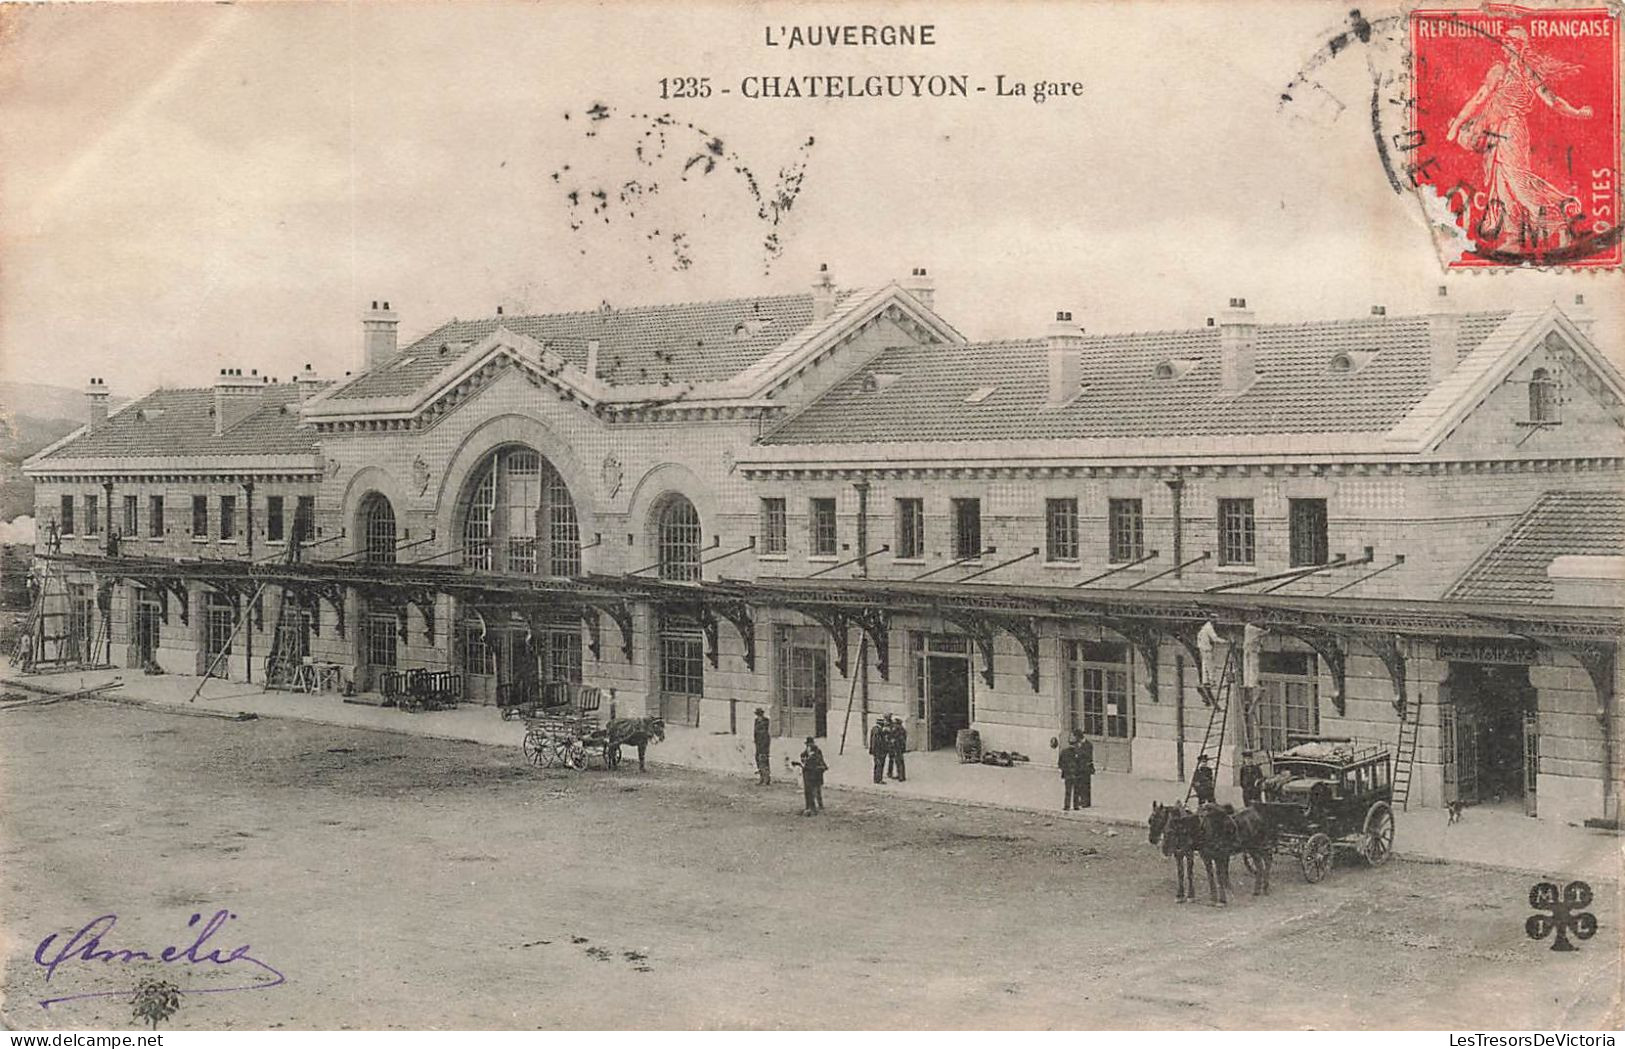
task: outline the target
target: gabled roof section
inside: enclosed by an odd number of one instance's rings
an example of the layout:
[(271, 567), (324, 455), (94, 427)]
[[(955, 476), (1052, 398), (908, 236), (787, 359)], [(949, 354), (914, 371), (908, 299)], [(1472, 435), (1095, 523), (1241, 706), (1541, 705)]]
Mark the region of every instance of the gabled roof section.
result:
[(1555, 590), (1546, 570), (1556, 557), (1570, 555), (1617, 557), (1625, 554), (1625, 493), (1602, 491), (1554, 491), (1543, 494), (1530, 509), (1453, 584), (1446, 594), (1446, 599), (1536, 603), (1553, 602)]
[(1510, 313), (1494, 332), (1480, 341), (1445, 379), (1418, 401), (1388, 435), (1388, 441), (1396, 450), (1425, 451), (1433, 449), (1499, 386), (1511, 371), (1554, 330), (1592, 367), (1617, 397), (1625, 401), (1625, 378), (1557, 306), (1540, 310), (1522, 310)]
[[(963, 442), (1065, 442), (1079, 450), (1180, 445), (1207, 452), (1222, 449), (1215, 437), (1250, 446), (1279, 444), (1279, 435), (1312, 435), (1342, 442), (1357, 434), (1373, 447), (1429, 394), (1429, 319), (1420, 315), (1258, 326), (1255, 382), (1238, 396), (1220, 395), (1220, 335), (1218, 327), (1083, 336), (1079, 392), (1061, 405), (1049, 404), (1047, 343), (1042, 339), (889, 349), (766, 437), (765, 445), (888, 445)], [(1458, 355), (1468, 356), (1508, 322), (1508, 311), (1461, 314), (1458, 326)], [(1360, 354), (1360, 368), (1335, 372), (1328, 365), (1339, 353)], [(976, 412), (966, 411), (965, 398), (987, 385), (995, 388)], [(870, 372), (897, 376), (883, 384), (868, 379)], [(1179, 363), (1160, 379), (1158, 365)]]
[(161, 459), (169, 461), (251, 455), (313, 457), (318, 446), (314, 428), (301, 424), (297, 384), (270, 384), (249, 394), (238, 393), (227, 399), (227, 414), (221, 435), (214, 432), (215, 396), (212, 388), (158, 389), (110, 414), (105, 423), (90, 433), (83, 427), (28, 459), (24, 469), (46, 469), (84, 461)]
[[(400, 350), (395, 357), (310, 401), (307, 417), (328, 418), (412, 412), (433, 401), (440, 392), (504, 348), (515, 351), (514, 360), (543, 369), (590, 404), (736, 400), (759, 397), (801, 366), (884, 309), (906, 314), (942, 341), (963, 341), (961, 336), (909, 293), (892, 283), (879, 289), (839, 291), (830, 314), (816, 319), (814, 296), (808, 293), (528, 316), (500, 316), (445, 324)], [(594, 340), (598, 349), (589, 375), (589, 351)]]

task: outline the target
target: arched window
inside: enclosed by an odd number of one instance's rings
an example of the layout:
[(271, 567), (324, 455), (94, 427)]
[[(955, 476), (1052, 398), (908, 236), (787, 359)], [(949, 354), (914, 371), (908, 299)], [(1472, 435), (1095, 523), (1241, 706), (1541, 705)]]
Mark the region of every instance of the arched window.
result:
[(381, 494), (371, 493), (363, 504), (362, 516), (363, 520), (364, 550), (363, 561), (370, 563), (394, 563), (397, 538), (395, 514), (389, 500)]
[(1557, 384), (1546, 368), (1538, 368), (1533, 371), (1529, 385), (1529, 423), (1554, 423), (1558, 421), (1558, 407)]
[(683, 581), (698, 581), (701, 577), (701, 526), (699, 517), (692, 503), (682, 495), (672, 495), (660, 509), (657, 518), (657, 539), (659, 550), (659, 576), (664, 579)]
[(481, 467), (472, 481), (462, 522), (463, 565), (477, 570), (570, 576), (581, 574), (579, 523), (573, 501), (561, 476), (544, 457), (531, 448), (517, 446), (496, 450)]

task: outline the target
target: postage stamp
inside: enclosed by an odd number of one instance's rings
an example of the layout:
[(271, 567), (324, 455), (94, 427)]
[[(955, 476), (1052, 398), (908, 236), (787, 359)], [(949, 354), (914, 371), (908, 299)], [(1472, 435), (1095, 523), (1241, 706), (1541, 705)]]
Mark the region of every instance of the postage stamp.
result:
[(1447, 264), (1457, 268), (1526, 266), (1611, 267), (1622, 263), (1620, 216), (1620, 20), (1617, 11), (1602, 7), (1542, 9), (1490, 4), (1479, 10), (1416, 10), (1410, 16), (1412, 67), (1410, 146), (1421, 159), (1413, 180), (1447, 241)]

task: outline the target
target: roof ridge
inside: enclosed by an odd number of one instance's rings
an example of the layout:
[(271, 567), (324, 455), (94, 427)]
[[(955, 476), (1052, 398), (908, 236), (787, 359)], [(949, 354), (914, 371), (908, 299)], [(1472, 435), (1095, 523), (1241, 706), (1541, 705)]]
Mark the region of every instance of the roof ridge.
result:
[[(787, 292), (749, 296), (736, 296), (718, 299), (699, 299), (676, 302), (642, 303), (626, 306), (612, 306), (536, 313), (510, 314), (495, 314), (472, 318), (455, 318), (442, 324), (441, 328), (453, 323), (483, 323), (494, 321), (522, 320), (596, 315), (605, 313), (614, 314), (636, 313), (701, 306), (722, 306), (744, 303), (804, 297), (811, 297), (812, 292)], [(858, 289), (839, 289), (837, 299), (844, 299)]]

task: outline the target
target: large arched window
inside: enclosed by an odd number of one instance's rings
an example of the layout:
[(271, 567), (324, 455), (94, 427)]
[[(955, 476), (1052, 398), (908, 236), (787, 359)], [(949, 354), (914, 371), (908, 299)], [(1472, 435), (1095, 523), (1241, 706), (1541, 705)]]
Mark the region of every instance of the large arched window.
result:
[(549, 462), (530, 447), (511, 447), (497, 450), (483, 463), (470, 483), (463, 519), (462, 544), (464, 566), (480, 570), (570, 576), (581, 574), (579, 522), (567, 485)]
[(698, 581), (701, 577), (701, 550), (702, 536), (700, 519), (692, 503), (685, 496), (673, 495), (666, 499), (657, 512), (656, 534), (659, 557), (659, 576), (664, 579), (683, 581)]
[(395, 550), (397, 542), (396, 518), (391, 504), (385, 496), (375, 492), (367, 496), (362, 506), (363, 550), (363, 561), (370, 563), (393, 563), (396, 559)]
[(1559, 420), (1558, 397), (1558, 386), (1546, 368), (1536, 368), (1532, 374), (1529, 386), (1529, 423), (1555, 423)]

